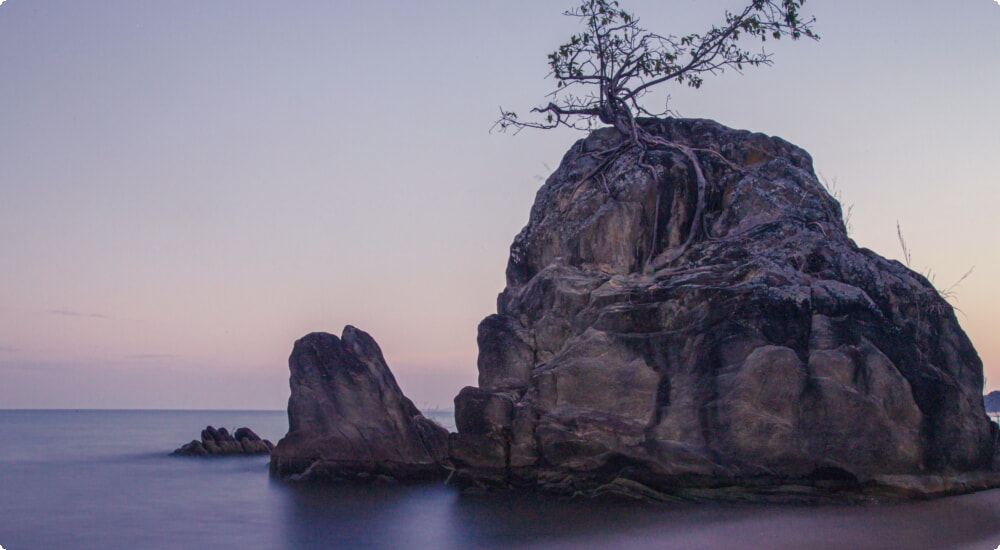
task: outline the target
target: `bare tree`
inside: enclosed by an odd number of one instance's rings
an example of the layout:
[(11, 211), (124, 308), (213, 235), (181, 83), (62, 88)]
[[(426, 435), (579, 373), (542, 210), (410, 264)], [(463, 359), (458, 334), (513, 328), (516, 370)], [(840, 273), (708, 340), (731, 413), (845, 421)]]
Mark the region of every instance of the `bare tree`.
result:
[(583, 0), (580, 6), (563, 13), (567, 16), (579, 19), (586, 29), (548, 55), (552, 76), (556, 81), (556, 89), (549, 94), (552, 99), (547, 105), (534, 108), (532, 112), (542, 115), (542, 120), (522, 121), (515, 112), (501, 109), (501, 118), (496, 122), (502, 129), (527, 127), (547, 129), (564, 126), (580, 129), (592, 129), (597, 121), (615, 127), (637, 142), (641, 140), (635, 120), (637, 116), (665, 116), (669, 110), (650, 110), (641, 100), (655, 87), (671, 82), (696, 88), (701, 87), (705, 75), (719, 74), (728, 69), (742, 70), (746, 66), (771, 65), (771, 55), (765, 51), (752, 52), (741, 45), (743, 39), (764, 41), (789, 36), (793, 39), (804, 37), (819, 39), (812, 29), (815, 18), (803, 19), (799, 11), (806, 0), (753, 0), (739, 13), (725, 12), (725, 25), (713, 27), (705, 33), (682, 36), (662, 36), (642, 28), (638, 18), (621, 8), (617, 0)]

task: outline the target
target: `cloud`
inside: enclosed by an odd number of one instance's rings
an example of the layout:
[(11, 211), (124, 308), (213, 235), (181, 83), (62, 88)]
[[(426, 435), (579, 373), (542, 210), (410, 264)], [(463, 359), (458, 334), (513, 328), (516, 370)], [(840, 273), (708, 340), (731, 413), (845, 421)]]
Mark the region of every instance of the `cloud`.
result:
[(31, 361), (17, 360), (9, 359), (11, 360), (0, 360), (0, 372), (8, 371), (13, 372), (41, 372), (64, 371), (69, 371), (77, 367), (69, 363), (52, 363)]
[(63, 309), (48, 310), (49, 314), (62, 316), (82, 318), (109, 319), (106, 315), (95, 313), (82, 313), (62, 308)]
[[(0, 353), (14, 353), (20, 351), (18, 348), (0, 346)], [(2, 0), (0, 0), (0, 3), (2, 3)]]
[(173, 359), (178, 357), (172, 354), (135, 354), (133, 355), (126, 355), (124, 359), (131, 360), (135, 360), (146, 361), (150, 360)]

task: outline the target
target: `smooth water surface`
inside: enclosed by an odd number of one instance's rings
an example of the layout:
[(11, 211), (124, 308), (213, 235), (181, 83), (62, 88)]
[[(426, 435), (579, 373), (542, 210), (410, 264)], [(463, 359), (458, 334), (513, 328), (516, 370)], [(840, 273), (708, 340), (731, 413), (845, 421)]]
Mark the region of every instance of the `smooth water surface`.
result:
[(656, 548), (683, 549), (995, 549), (1000, 543), (1000, 490), (910, 504), (851, 506), (783, 506), (694, 504), (651, 506), (628, 503), (600, 503), (541, 498), (461, 495), (441, 485), (295, 485), (269, 480), (266, 457), (196, 458), (168, 456), (173, 449), (198, 436), (203, 426), (250, 427), (262, 436), (276, 442), (288, 427), (284, 411), (0, 411), (0, 545), (6, 550), (49, 549), (172, 549), (205, 547), (225, 549), (458, 549), (499, 548), (562, 549)]

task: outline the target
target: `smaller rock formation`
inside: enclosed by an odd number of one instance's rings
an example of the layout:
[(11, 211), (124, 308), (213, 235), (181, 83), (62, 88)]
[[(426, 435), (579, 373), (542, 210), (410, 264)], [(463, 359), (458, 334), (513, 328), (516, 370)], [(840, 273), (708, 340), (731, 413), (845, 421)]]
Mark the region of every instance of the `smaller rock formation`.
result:
[(312, 333), (296, 342), (289, 360), (291, 394), (288, 407), (289, 431), (272, 452), (270, 469), (273, 476), (290, 479), (316, 478), (325, 479), (372, 479), (387, 476), (400, 480), (432, 479), (444, 477), (448, 435), (447, 430), (425, 417), (401, 391), (376, 342), (370, 335), (352, 326), (346, 326), (341, 337), (325, 333)]
[(237, 428), (231, 435), (225, 427), (216, 429), (212, 426), (208, 426), (201, 432), (201, 440), (194, 440), (173, 451), (172, 455), (191, 456), (223, 456), (246, 455), (268, 455), (275, 446), (268, 440), (262, 439), (248, 427)]
[(994, 391), (984, 396), (984, 401), (985, 409), (987, 413), (1000, 413), (1000, 391)]

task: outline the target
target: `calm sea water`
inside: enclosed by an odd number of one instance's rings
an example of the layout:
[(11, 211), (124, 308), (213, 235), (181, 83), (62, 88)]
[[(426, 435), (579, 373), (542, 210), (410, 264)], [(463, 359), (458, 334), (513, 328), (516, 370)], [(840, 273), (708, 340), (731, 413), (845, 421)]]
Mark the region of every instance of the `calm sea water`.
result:
[(269, 480), (266, 458), (193, 459), (167, 456), (172, 449), (198, 436), (203, 426), (250, 427), (275, 443), (287, 429), (284, 412), (154, 411), (0, 411), (0, 546), (7, 550), (66, 549), (337, 549), (342, 548), (379, 549), (695, 549), (995, 549), (1000, 543), (1000, 490), (911, 504), (851, 506), (675, 505), (665, 506), (569, 501), (528, 497), (471, 497), (436, 484), (417, 486), (298, 486)]

